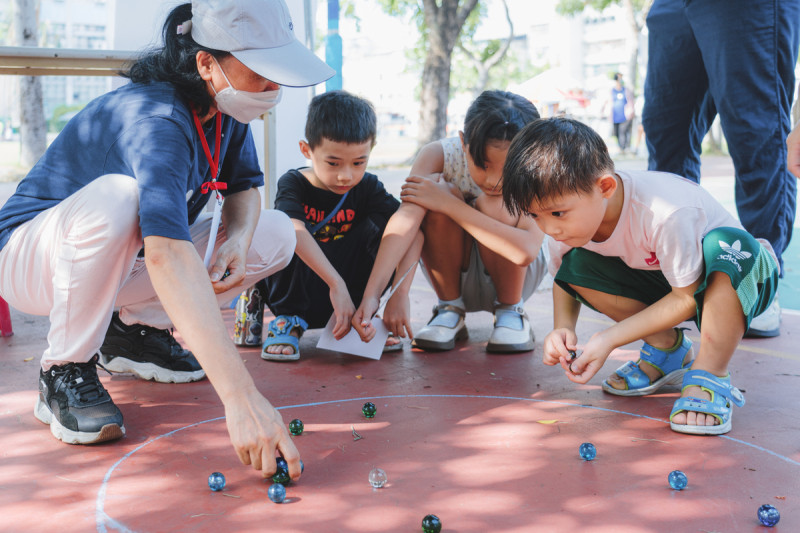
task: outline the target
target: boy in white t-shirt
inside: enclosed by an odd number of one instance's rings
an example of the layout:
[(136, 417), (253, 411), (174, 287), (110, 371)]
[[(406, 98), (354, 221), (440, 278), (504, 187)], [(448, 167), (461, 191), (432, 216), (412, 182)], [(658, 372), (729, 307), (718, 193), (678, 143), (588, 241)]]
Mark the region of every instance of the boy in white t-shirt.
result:
[[(681, 384), (682, 393), (670, 413), (670, 426), (674, 431), (696, 434), (722, 434), (730, 431), (732, 404), (744, 405), (742, 393), (730, 384), (728, 364), (751, 319), (763, 311), (773, 299), (778, 279), (778, 266), (769, 244), (750, 235), (707, 191), (690, 181), (668, 173), (616, 171), (603, 141), (591, 128), (575, 120), (561, 118), (535, 121), (520, 132), (510, 146), (504, 169), (503, 199), (512, 213), (529, 213), (544, 232), (552, 237), (550, 269), (554, 276), (554, 329), (544, 340), (544, 364), (561, 364), (571, 382), (586, 383), (599, 371), (612, 350), (641, 338), (644, 342), (638, 361), (629, 361), (603, 382), (605, 392), (623, 396), (644, 396), (668, 384)], [(615, 320), (616, 324), (591, 336), (578, 357), (575, 327), (582, 302)], [(694, 361), (692, 345), (677, 325), (692, 318), (701, 330), (702, 343)]]

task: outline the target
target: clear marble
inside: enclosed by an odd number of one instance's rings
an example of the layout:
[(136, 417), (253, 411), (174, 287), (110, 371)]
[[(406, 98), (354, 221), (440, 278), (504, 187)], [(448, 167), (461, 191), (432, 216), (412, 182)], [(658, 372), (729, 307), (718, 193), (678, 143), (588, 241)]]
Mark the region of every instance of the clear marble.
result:
[(386, 472), (380, 468), (373, 468), (370, 472), (368, 478), (369, 482), (373, 488), (382, 488), (386, 483), (388, 479)]

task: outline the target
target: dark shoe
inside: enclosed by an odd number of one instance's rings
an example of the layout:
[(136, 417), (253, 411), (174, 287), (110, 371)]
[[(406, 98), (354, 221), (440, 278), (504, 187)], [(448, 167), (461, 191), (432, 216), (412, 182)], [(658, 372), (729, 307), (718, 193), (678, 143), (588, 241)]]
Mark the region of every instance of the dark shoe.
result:
[(87, 363), (70, 363), (52, 367), (47, 371), (40, 370), (39, 394), (34, 413), (37, 419), (50, 426), (51, 432), (57, 439), (70, 444), (92, 444), (121, 438), (125, 433), (122, 415), (99, 380), (96, 367), (98, 359), (96, 355)]
[(184, 383), (203, 379), (206, 375), (199, 363), (190, 351), (183, 349), (173, 336), (171, 330), (162, 330), (141, 324), (125, 325), (119, 318), (119, 314), (114, 312), (104, 342), (100, 349), (103, 366), (112, 372), (132, 373), (143, 379), (164, 382)]

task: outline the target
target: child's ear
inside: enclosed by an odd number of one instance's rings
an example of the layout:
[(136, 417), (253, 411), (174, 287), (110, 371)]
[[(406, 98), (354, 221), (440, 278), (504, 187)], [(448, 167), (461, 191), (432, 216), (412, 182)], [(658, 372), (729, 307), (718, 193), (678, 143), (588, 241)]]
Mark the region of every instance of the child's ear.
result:
[(618, 186), (618, 182), (613, 174), (606, 174), (597, 179), (596, 183), (600, 190), (602, 196), (607, 199), (613, 196), (616, 191)]
[(465, 142), (464, 136), (464, 132), (463, 131), (459, 131), (459, 136), (462, 146), (462, 150), (463, 148), (464, 152), (467, 152), (467, 148)]
[(304, 140), (300, 140), (299, 142), (299, 146), (301, 153), (305, 158), (310, 160), (311, 158), (311, 153), (312, 151), (310, 145)]

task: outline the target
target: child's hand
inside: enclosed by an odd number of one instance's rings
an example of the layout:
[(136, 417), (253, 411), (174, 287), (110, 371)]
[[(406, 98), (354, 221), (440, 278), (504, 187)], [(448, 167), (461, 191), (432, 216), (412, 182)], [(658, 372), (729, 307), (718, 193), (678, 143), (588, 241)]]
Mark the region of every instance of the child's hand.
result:
[(570, 360), (570, 350), (575, 350), (577, 341), (577, 337), (574, 331), (566, 328), (560, 328), (550, 332), (546, 337), (543, 344), (544, 350), (543, 363), (552, 366), (561, 363), (562, 368), (567, 370)]
[(360, 306), (355, 312), (351, 320), (351, 324), (356, 330), (363, 342), (369, 342), (377, 334), (371, 323), (372, 318), (377, 311), (379, 304), (379, 298), (369, 298), (365, 296)]
[(401, 200), (413, 203), (431, 211), (438, 212), (444, 212), (444, 207), (447, 202), (459, 200), (450, 192), (450, 184), (443, 180), (435, 181), (429, 178), (416, 176), (409, 176), (406, 180), (405, 184), (401, 187)]
[(413, 338), (413, 334), (410, 323), (410, 308), (409, 299), (407, 294), (400, 294), (398, 290), (389, 300), (386, 305), (383, 315), (383, 321), (387, 328), (393, 335), (404, 338), (408, 332), (408, 338)]
[[(583, 384), (587, 383), (603, 366), (610, 353), (616, 347), (609, 344), (606, 340), (604, 334), (604, 330), (593, 335), (585, 346), (582, 353), (570, 363), (566, 365), (565, 370), (567, 378), (576, 383)], [(563, 361), (561, 366), (564, 367)]]
[(336, 319), (332, 332), (335, 339), (339, 340), (347, 334), (350, 329), (351, 324), (351, 320), (355, 312), (355, 307), (353, 304), (346, 286), (343, 285), (341, 288), (337, 287), (331, 288), (330, 293), (330, 297), (333, 308), (333, 313)]

